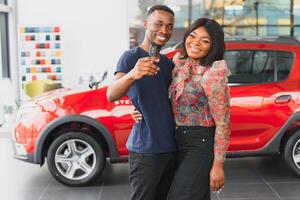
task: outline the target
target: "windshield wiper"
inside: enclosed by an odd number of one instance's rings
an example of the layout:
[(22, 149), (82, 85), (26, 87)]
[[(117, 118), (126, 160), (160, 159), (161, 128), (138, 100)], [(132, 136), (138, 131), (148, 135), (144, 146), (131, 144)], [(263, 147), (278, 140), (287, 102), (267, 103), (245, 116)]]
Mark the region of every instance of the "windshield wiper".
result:
[(107, 77), (108, 72), (107, 71), (106, 69), (104, 72), (105, 73), (103, 73), (101, 78), (100, 81), (94, 81), (90, 83), (89, 84), (89, 88), (92, 89), (98, 89), (99, 84), (104, 81)]
[(98, 81), (96, 82), (89, 83), (89, 88), (92, 89), (98, 89), (99, 84), (103, 81)]

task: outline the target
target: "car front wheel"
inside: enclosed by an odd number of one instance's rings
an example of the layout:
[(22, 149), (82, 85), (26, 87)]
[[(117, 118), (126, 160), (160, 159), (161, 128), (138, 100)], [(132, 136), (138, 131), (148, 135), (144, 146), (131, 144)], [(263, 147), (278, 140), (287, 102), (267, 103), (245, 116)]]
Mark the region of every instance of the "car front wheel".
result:
[(53, 141), (48, 151), (47, 156), (47, 162), (48, 168), (53, 177), (58, 181), (66, 185), (73, 186), (81, 186), (89, 184), (99, 177), (105, 165), (105, 157), (102, 149), (100, 145), (93, 137), (86, 133), (79, 131), (73, 131), (71, 132), (64, 133)]
[(300, 130), (298, 130), (291, 136), (290, 137), (286, 143), (284, 150), (284, 158), (286, 163), (291, 170), (296, 173), (296, 175), (300, 177)]

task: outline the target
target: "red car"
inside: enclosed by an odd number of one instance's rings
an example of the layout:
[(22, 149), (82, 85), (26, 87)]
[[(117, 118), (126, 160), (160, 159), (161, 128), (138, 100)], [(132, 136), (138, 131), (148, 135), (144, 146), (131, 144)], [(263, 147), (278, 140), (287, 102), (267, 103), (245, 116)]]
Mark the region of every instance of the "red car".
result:
[[(13, 134), (14, 156), (19, 159), (41, 165), (47, 160), (49, 171), (61, 183), (72, 186), (87, 185), (100, 176), (108, 157), (111, 163), (127, 161), (128, 152), (125, 145), (129, 133), (134, 122), (130, 116), (133, 106), (127, 97), (112, 103), (107, 101), (105, 84), (95, 89), (82, 90), (60, 89), (45, 94), (23, 104), (18, 111), (15, 128)], [(300, 75), (300, 42), (295, 39), (287, 37), (276, 37), (256, 38), (229, 38), (226, 42), (226, 51), (225, 58), (232, 73), (229, 78), (231, 93), (231, 141), (227, 156), (256, 156), (281, 154), (285, 162), (296, 175), (300, 176)], [(172, 57), (178, 49), (169, 52), (167, 56)]]

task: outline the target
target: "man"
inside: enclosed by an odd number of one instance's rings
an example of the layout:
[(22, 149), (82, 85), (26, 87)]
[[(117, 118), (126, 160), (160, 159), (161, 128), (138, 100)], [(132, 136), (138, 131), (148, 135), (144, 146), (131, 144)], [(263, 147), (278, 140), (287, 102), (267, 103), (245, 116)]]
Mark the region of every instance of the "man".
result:
[(107, 94), (108, 101), (114, 101), (122, 97), (127, 94), (135, 107), (143, 116), (142, 120), (135, 124), (126, 144), (129, 151), (130, 183), (132, 190), (132, 200), (165, 200), (167, 196), (174, 174), (176, 154), (176, 145), (174, 139), (174, 125), (171, 107), (168, 97), (168, 88), (171, 82), (171, 74), (174, 64), (165, 56), (157, 53), (155, 57), (149, 57), (149, 49), (152, 44), (158, 45), (159, 50), (170, 38), (172, 33), (174, 21), (174, 12), (166, 6), (162, 5), (156, 5), (149, 9), (146, 20), (144, 21), (145, 35), (143, 42), (139, 46), (124, 52), (118, 62), (113, 83), (108, 87)]

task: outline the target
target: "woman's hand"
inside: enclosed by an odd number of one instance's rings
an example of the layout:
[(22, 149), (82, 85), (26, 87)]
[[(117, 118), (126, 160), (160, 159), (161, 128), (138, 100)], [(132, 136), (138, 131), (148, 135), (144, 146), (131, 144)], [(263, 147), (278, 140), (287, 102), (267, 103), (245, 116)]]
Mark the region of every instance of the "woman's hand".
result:
[(134, 109), (132, 113), (131, 114), (132, 119), (137, 123), (142, 119), (142, 114), (140, 112), (135, 109)]
[(225, 176), (223, 168), (223, 162), (218, 160), (214, 160), (214, 163), (210, 172), (210, 186), (212, 191), (215, 192), (221, 192), (224, 186), (225, 178)]

